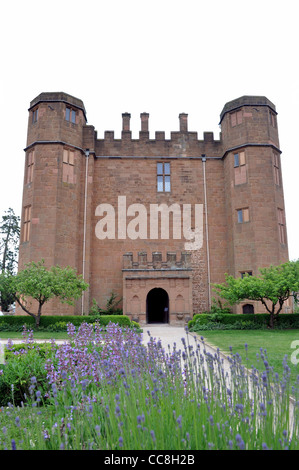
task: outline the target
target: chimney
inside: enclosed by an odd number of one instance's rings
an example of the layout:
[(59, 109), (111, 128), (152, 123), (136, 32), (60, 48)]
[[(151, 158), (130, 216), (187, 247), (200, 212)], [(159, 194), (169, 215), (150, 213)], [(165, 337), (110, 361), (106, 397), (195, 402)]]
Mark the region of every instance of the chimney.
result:
[(122, 116), (123, 121), (123, 125), (122, 130), (125, 131), (130, 131), (130, 120), (131, 116), (130, 113), (123, 113)]
[(141, 132), (148, 132), (148, 124), (149, 114), (144, 112), (140, 114), (141, 122)]
[(179, 115), (180, 125), (180, 132), (188, 132), (188, 114), (182, 113)]

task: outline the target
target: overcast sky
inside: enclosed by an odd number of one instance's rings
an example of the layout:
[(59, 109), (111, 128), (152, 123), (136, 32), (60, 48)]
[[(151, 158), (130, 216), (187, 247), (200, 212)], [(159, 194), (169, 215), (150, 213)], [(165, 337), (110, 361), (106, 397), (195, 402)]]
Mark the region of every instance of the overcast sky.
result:
[(166, 138), (179, 129), (178, 115), (182, 112), (188, 113), (188, 126), (190, 131), (196, 131), (201, 140), (204, 131), (214, 131), (215, 138), (219, 138), (219, 116), (225, 103), (243, 95), (264, 95), (277, 106), (278, 118), (290, 259), (299, 259), (298, 229), (299, 225), (298, 203), (299, 185), (298, 124), (297, 114), (299, 109), (298, 36), (297, 0), (253, 0), (249, 1), (231, 0), (149, 0), (54, 0), (47, 2), (36, 0), (16, 0), (2, 3), (0, 19), (1, 61), (1, 108), (0, 215), (10, 207), (21, 215), (23, 177), (29, 103), (41, 92), (63, 91), (82, 99), (86, 107), (88, 123), (94, 125), (98, 133), (98, 138), (102, 138), (105, 130), (115, 130), (115, 137), (120, 137), (123, 112), (130, 112), (133, 137), (138, 137), (141, 112), (149, 112), (150, 137), (154, 138), (155, 131), (166, 131)]

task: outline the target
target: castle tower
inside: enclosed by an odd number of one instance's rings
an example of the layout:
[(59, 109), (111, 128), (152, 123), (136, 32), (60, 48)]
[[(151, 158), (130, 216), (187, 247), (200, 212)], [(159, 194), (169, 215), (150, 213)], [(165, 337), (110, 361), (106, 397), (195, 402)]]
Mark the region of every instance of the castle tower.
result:
[(226, 104), (221, 114), (221, 126), (224, 157), (225, 194), (228, 234), (228, 266), (230, 274), (236, 277), (248, 272), (258, 276), (258, 269), (273, 264), (279, 264), (288, 260), (288, 251), (286, 235), (285, 214), (280, 158), (279, 141), (275, 106), (265, 97), (245, 96)]
[[(64, 93), (42, 93), (30, 103), (25, 164), (20, 248), (19, 261), (19, 270), (28, 262), (44, 259), (47, 266), (56, 265), (73, 267), (82, 274), (82, 254), (85, 186), (84, 181), (86, 162), (84, 140), (88, 140), (89, 129), (86, 125), (86, 116), (83, 101)], [(60, 313), (72, 313), (73, 309), (60, 304)], [(91, 140), (88, 145), (93, 145)]]

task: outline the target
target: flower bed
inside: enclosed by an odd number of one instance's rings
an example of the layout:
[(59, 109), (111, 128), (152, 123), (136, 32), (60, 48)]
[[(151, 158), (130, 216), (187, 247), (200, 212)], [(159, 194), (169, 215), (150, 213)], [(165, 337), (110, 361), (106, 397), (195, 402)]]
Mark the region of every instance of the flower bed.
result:
[[(43, 375), (27, 377), (28, 385), (24, 403), (13, 404), (14, 392), (11, 393), (11, 404), (1, 408), (0, 449), (26, 449), (47, 450), (64, 449), (145, 450), (248, 449), (298, 449), (298, 386), (290, 388), (288, 367), (285, 363), (281, 378), (269, 366), (264, 357), (264, 370), (247, 371), (238, 354), (231, 354), (229, 358), (230, 367), (227, 375), (221, 354), (210, 355), (206, 350), (204, 343), (198, 342), (195, 348), (184, 342), (180, 348), (164, 350), (159, 342), (150, 337), (146, 347), (137, 331), (110, 323), (104, 333), (100, 326), (83, 323), (78, 329), (72, 324), (68, 325), (69, 341), (60, 346), (52, 344), (40, 359), (44, 367)], [(3, 368), (2, 379), (16, 361), (21, 362), (29, 353), (19, 351)], [(32, 334), (24, 337), (24, 346), (32, 346)], [(295, 405), (290, 414), (290, 395), (295, 396)]]

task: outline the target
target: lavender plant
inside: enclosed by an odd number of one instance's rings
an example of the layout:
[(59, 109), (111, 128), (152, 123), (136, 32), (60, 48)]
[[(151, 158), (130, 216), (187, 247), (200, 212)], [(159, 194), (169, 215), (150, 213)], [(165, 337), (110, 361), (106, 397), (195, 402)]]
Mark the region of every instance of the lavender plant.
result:
[(54, 343), (44, 362), (48, 388), (46, 393), (42, 393), (37, 380), (33, 376), (26, 401), (21, 407), (12, 406), (0, 409), (0, 449), (74, 449), (184, 450), (205, 449), (298, 449), (298, 395), (299, 381), (292, 389), (289, 384), (289, 368), (285, 357), (283, 374), (280, 378), (270, 366), (266, 350), (259, 351), (261, 369), (257, 370), (246, 364), (246, 344), (244, 362), (239, 354), (230, 353), (227, 362), (218, 350), (213, 354), (208, 352), (204, 342), (200, 339), (194, 347), (187, 341), (182, 340), (182, 346), (164, 349), (159, 341), (149, 336), (147, 346), (143, 345), (139, 333), (110, 323), (106, 330), (83, 323), (78, 330), (72, 325), (68, 325), (69, 341), (57, 348)]

